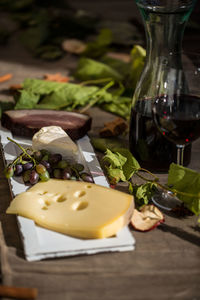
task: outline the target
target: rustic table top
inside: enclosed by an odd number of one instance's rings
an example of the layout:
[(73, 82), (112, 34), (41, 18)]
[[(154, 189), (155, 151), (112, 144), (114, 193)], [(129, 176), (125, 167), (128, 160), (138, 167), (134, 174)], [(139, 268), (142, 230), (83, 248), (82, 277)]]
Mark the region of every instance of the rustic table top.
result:
[[(9, 204), (11, 197), (7, 180), (3, 177), (3, 163), (1, 155), (0, 164), (0, 208), (1, 232), (0, 230), (2, 284), (38, 288), (38, 300), (65, 299), (71, 300), (124, 299), (182, 299), (195, 300), (200, 299), (200, 247), (200, 236), (196, 224), (197, 218), (193, 216), (178, 218), (173, 215), (165, 214), (165, 224), (152, 231), (144, 233), (131, 230), (136, 240), (136, 249), (131, 252), (98, 254), (89, 256), (79, 256), (35, 262), (28, 262), (24, 259), (22, 246), (16, 222), (15, 216), (6, 215), (5, 211)], [(74, 66), (75, 60), (73, 56), (68, 56), (54, 63), (42, 62), (30, 57), (25, 51), (10, 44), (7, 48), (1, 48), (0, 69), (0, 74), (13, 73), (13, 78), (9, 81), (9, 85), (19, 83), (26, 77), (39, 78), (46, 73), (53, 73), (60, 72), (64, 75)], [(111, 120), (114, 116), (95, 108), (90, 111), (93, 118), (93, 126), (90, 135), (95, 135), (105, 121)], [(200, 139), (193, 144), (191, 168), (200, 171)], [(1, 98), (5, 97), (3, 89), (8, 87), (8, 82), (1, 84)], [(162, 174), (162, 179), (166, 178), (166, 174)]]

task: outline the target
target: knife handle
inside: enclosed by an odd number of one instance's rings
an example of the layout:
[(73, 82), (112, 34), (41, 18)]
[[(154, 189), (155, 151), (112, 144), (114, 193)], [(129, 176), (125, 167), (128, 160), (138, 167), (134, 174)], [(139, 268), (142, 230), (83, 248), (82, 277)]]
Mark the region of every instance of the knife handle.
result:
[(36, 288), (28, 288), (20, 287), (8, 286), (0, 285), (0, 297), (5, 297), (13, 299), (27, 299), (32, 300), (37, 298), (38, 292)]

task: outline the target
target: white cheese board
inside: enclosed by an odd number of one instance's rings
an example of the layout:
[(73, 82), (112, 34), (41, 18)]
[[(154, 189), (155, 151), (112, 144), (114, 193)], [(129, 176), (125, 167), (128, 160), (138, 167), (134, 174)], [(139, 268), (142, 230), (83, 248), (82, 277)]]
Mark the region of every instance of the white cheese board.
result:
[[(36, 261), (44, 259), (67, 256), (96, 254), (102, 252), (112, 252), (117, 251), (121, 252), (134, 250), (135, 246), (135, 240), (128, 227), (125, 227), (117, 233), (117, 235), (113, 237), (101, 239), (84, 239), (74, 238), (70, 236), (46, 229), (36, 225), (33, 220), (18, 216), (17, 215), (17, 220), (24, 248), (25, 259), (29, 261)], [(76, 141), (79, 153), (79, 160), (90, 173), (93, 177), (94, 183), (102, 186), (109, 187), (109, 185), (100, 166), (97, 158), (88, 136), (87, 135)], [(0, 126), (1, 146), (3, 155), (6, 165), (12, 161), (19, 153), (20, 149), (13, 143), (8, 140), (7, 137), (13, 139), (24, 147), (30, 147), (32, 142), (30, 139), (13, 136), (10, 131)], [(12, 177), (9, 181), (11, 193), (12, 197), (13, 197), (27, 190), (28, 187), (25, 185), (21, 177)]]

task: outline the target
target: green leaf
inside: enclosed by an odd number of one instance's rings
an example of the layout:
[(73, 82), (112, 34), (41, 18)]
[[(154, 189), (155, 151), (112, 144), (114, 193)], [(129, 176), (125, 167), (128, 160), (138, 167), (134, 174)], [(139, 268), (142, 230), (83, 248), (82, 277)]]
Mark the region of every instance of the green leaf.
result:
[(103, 161), (107, 162), (109, 165), (107, 168), (107, 174), (109, 179), (112, 184), (115, 184), (119, 182), (120, 181), (126, 181), (126, 177), (125, 177), (123, 169), (123, 165), (125, 164), (127, 159), (119, 153), (118, 152), (114, 153), (108, 149), (107, 148), (105, 156), (103, 157)]
[(65, 104), (64, 106), (53, 104), (55, 103), (51, 103), (45, 104), (40, 103), (38, 104), (37, 104), (33, 107), (36, 109), (43, 109), (58, 110), (65, 110)]
[(128, 21), (121, 21), (113, 20), (115, 21), (109, 20), (102, 20), (101, 22), (100, 20), (99, 27), (102, 28), (108, 28), (111, 30), (113, 37), (113, 43), (121, 46), (130, 47), (133, 45), (137, 42), (142, 40), (143, 38), (141, 35), (141, 34), (137, 27), (130, 23), (132, 22)]
[[(69, 83), (63, 83), (47, 81), (36, 79), (27, 79), (22, 84), (23, 88), (20, 95), (18, 97), (16, 109), (23, 108), (39, 108), (62, 109), (71, 110), (85, 106), (92, 101), (99, 102), (104, 102), (112, 100), (112, 94), (106, 91), (105, 87), (101, 88), (94, 86), (85, 86), (77, 84)], [(95, 100), (97, 97), (97, 101)]]
[(54, 60), (59, 58), (63, 55), (63, 51), (61, 50), (59, 46), (50, 45), (46, 45), (44, 46), (38, 47), (36, 51), (35, 52), (35, 56), (42, 58), (40, 59), (50, 60)]
[(95, 58), (99, 57), (106, 53), (108, 51), (108, 47), (112, 42), (112, 32), (108, 29), (104, 28), (106, 29), (101, 29), (100, 32), (95, 41), (91, 42), (87, 44), (87, 47), (83, 54), (83, 55), (88, 57)]
[(63, 88), (63, 83), (56, 82), (50, 81), (46, 81), (44, 80), (27, 78), (27, 80), (26, 78), (22, 84), (23, 88), (27, 90), (31, 91), (40, 95), (50, 94), (50, 93), (58, 91)]
[(31, 91), (24, 90), (20, 90), (20, 95), (14, 108), (17, 109), (30, 109), (34, 108), (37, 103), (39, 99), (39, 95), (35, 94)]
[(22, 84), (22, 88), (21, 93), (17, 96), (17, 100), (16, 109), (36, 108), (40, 109), (60, 109), (69, 110), (80, 109), (88, 105), (90, 106), (97, 105), (108, 111), (119, 115), (125, 118), (129, 118), (130, 113), (131, 98), (116, 96), (107, 90), (115, 83), (111, 81), (102, 87), (94, 86), (87, 86), (79, 84), (69, 83), (63, 83), (34, 79), (26, 78)]
[(111, 101), (102, 101), (100, 104), (101, 108), (107, 111), (120, 116), (128, 120), (130, 116), (131, 106), (131, 98), (127, 97), (118, 97), (113, 96)]
[(48, 25), (47, 23), (43, 23), (33, 27), (30, 27), (23, 31), (20, 36), (20, 40), (24, 47), (34, 53), (35, 53), (36, 49), (46, 41), (47, 38), (49, 34), (48, 29)]
[(90, 139), (92, 144), (95, 149), (96, 150), (104, 153), (108, 149), (112, 151), (117, 148), (118, 148), (122, 147), (122, 143), (119, 139), (105, 138), (92, 138)]
[(85, 81), (83, 80), (97, 79), (106, 78), (110, 78), (119, 81), (121, 81), (123, 77), (122, 76), (119, 72), (105, 64), (88, 58), (81, 58), (79, 61), (78, 66), (75, 72), (74, 76), (79, 79)]
[(132, 182), (129, 181), (128, 183), (128, 187), (129, 193), (133, 195), (134, 189), (133, 191), (133, 186)]
[[(180, 200), (183, 201), (187, 208), (197, 215), (199, 215), (200, 213), (200, 173), (197, 172), (188, 168), (172, 163), (170, 166), (168, 177), (168, 186), (172, 187), (172, 189), (177, 191), (177, 195)], [(184, 195), (180, 194), (179, 192), (187, 193), (192, 195), (194, 196)]]
[(83, 106), (87, 104), (89, 100), (90, 99), (91, 99), (93, 94), (98, 91), (98, 87), (89, 87), (81, 86), (76, 84), (66, 83), (64, 85), (62, 82), (60, 88), (55, 90), (55, 92), (53, 92), (44, 97), (43, 98), (40, 103), (43, 105), (55, 105), (55, 108), (59, 109), (63, 107), (71, 107), (75, 108), (79, 106)]
[(118, 152), (114, 153), (108, 149), (107, 149), (106, 153), (103, 159), (105, 161), (109, 163), (110, 163), (110, 164), (113, 168), (117, 168), (122, 169), (122, 167), (125, 163), (127, 160), (128, 159), (119, 153)]
[(132, 193), (133, 193), (137, 207), (140, 207), (149, 203), (149, 201), (152, 197), (154, 194), (156, 189), (156, 185), (155, 183), (147, 182), (147, 183), (139, 185), (133, 185), (132, 189), (133, 189)]
[(140, 169), (140, 166), (138, 162), (131, 153), (128, 149), (124, 148), (115, 149), (115, 151), (117, 151), (117, 153), (126, 158), (126, 162), (123, 166), (122, 168), (125, 176), (126, 180), (129, 180), (133, 175), (135, 173)]
[(112, 31), (110, 29), (106, 28), (102, 28), (100, 31), (98, 36), (97, 37), (96, 41), (98, 45), (102, 45), (107, 46), (111, 44), (112, 40)]
[(114, 168), (114, 169), (110, 167), (111, 168), (107, 168), (107, 173), (110, 180), (111, 185), (112, 184), (115, 184), (119, 182), (120, 181), (126, 181), (126, 179), (124, 175), (122, 170), (120, 169)]
[(103, 159), (105, 161), (109, 163), (109, 166), (107, 166), (107, 171), (108, 177), (111, 183), (114, 184), (118, 183), (120, 181), (127, 181), (129, 185), (129, 192), (134, 195), (137, 206), (140, 207), (144, 205), (144, 204), (148, 204), (149, 201), (153, 195), (156, 189), (156, 184), (151, 182), (147, 182), (144, 184), (139, 185), (130, 183), (130, 180), (134, 173), (138, 173), (140, 166), (136, 159), (133, 156), (128, 149), (124, 148), (114, 149), (114, 153), (107, 149), (106, 154)]
[(113, 58), (110, 57), (105, 55), (101, 58), (101, 62), (107, 65), (113, 69), (117, 70), (119, 73), (123, 75), (123, 77), (127, 76), (129, 74), (130, 70), (130, 64), (127, 63), (119, 59)]
[[(133, 174), (137, 172), (140, 167), (139, 163), (137, 161), (132, 155), (128, 149), (122, 148), (117, 148), (113, 152), (108, 149), (107, 150), (105, 155), (102, 159), (110, 165), (107, 169), (108, 173), (108, 177), (111, 178), (112, 182), (115, 181), (117, 182), (121, 180), (122, 181), (127, 181), (131, 178)], [(114, 177), (115, 175), (116, 173), (116, 177)]]
[(130, 79), (132, 88), (135, 89), (137, 83), (139, 79), (141, 74), (144, 67), (144, 65), (146, 54), (146, 50), (141, 47), (142, 46), (137, 45), (135, 46), (134, 46), (131, 52), (131, 68)]

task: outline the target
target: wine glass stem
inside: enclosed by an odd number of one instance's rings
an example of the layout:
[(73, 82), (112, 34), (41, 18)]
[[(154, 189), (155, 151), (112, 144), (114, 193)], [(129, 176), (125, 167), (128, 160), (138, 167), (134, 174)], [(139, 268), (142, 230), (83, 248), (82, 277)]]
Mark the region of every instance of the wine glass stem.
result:
[(181, 145), (177, 145), (177, 163), (178, 165), (182, 165), (183, 167), (184, 154), (184, 150), (185, 146)]

